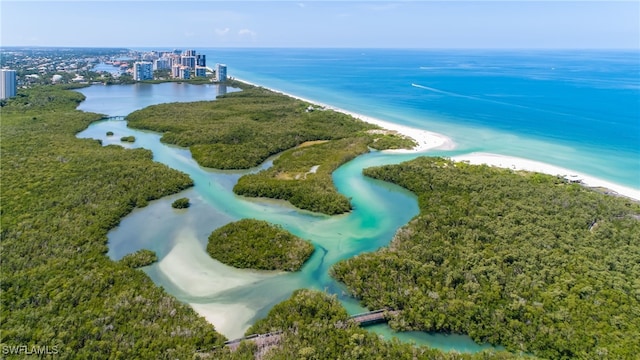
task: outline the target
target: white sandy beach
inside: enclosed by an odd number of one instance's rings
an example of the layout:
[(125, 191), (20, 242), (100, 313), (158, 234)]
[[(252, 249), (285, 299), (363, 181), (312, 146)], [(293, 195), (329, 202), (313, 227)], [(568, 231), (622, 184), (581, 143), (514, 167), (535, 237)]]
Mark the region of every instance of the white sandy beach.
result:
[(486, 153), (471, 153), (450, 158), (455, 161), (465, 161), (471, 164), (485, 164), (502, 168), (507, 168), (515, 170), (523, 170), (543, 173), (551, 175), (558, 175), (571, 180), (579, 180), (584, 185), (590, 187), (599, 187), (606, 188), (615, 192), (620, 195), (640, 201), (640, 190), (635, 189), (623, 186), (591, 176), (560, 167), (544, 163), (526, 159), (508, 156)]
[(456, 147), (453, 140), (444, 135), (428, 131), (397, 124), (357, 113), (319, 102), (301, 97), (275, 89), (269, 88), (240, 79), (234, 77), (235, 80), (257, 87), (262, 87), (274, 92), (279, 93), (321, 107), (346, 114), (368, 123), (376, 125), (384, 129), (393, 131), (411, 138), (419, 145), (411, 149), (385, 150), (385, 152), (402, 153), (418, 153), (433, 149), (451, 150)]
[[(590, 187), (600, 187), (609, 189), (618, 194), (635, 200), (640, 201), (640, 190), (616, 184), (593, 176), (580, 173), (564, 168), (527, 159), (495, 154), (483, 153), (472, 153), (453, 157), (453, 161), (467, 161), (472, 164), (485, 164), (505, 168), (538, 172), (553, 175), (558, 175), (575, 180), (579, 179), (583, 185)], [(377, 125), (385, 129), (396, 131), (415, 140), (418, 145), (410, 150), (386, 150), (386, 152), (401, 153), (418, 153), (433, 149), (453, 150), (456, 146), (453, 140), (444, 135), (393, 123), (349, 111), (274, 89), (265, 87), (270, 90), (279, 93), (322, 107), (347, 114), (366, 122)], [(237, 80), (255, 86), (262, 86), (245, 80), (234, 78)]]

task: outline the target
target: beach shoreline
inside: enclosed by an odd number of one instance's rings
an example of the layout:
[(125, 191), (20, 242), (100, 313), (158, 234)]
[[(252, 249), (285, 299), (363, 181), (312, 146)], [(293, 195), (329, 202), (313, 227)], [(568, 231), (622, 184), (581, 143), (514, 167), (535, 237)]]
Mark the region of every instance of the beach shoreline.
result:
[(451, 157), (450, 159), (457, 162), (467, 162), (473, 165), (478, 165), (483, 164), (517, 171), (521, 170), (542, 173), (555, 176), (559, 176), (573, 182), (579, 183), (588, 188), (603, 189), (607, 189), (603, 191), (610, 195), (626, 197), (636, 201), (640, 201), (640, 190), (624, 186), (589, 175), (558, 166), (532, 160), (511, 156), (488, 153), (470, 153)]
[[(464, 161), (474, 165), (482, 164), (515, 170), (522, 170), (542, 173), (555, 176), (561, 176), (571, 181), (578, 182), (587, 187), (605, 189), (605, 193), (615, 196), (623, 196), (635, 201), (640, 201), (640, 190), (621, 185), (562, 167), (523, 158), (490, 153), (469, 153), (450, 157), (454, 161)], [(456, 146), (455, 142), (445, 135), (402, 125), (375, 118), (343, 109), (316, 101), (291, 94), (280, 90), (267, 87), (234, 77), (234, 80), (253, 86), (260, 87), (318, 106), (346, 114), (365, 122), (373, 124), (387, 130), (395, 131), (416, 141), (417, 146), (412, 149), (384, 150), (384, 152), (401, 154), (425, 152), (429, 150), (454, 150)]]
[(417, 145), (412, 149), (406, 149), (384, 150), (384, 152), (397, 153), (419, 153), (434, 149), (447, 150), (453, 150), (456, 146), (452, 139), (442, 134), (397, 124), (361, 114), (320, 102), (302, 97), (279, 90), (256, 84), (246, 80), (233, 77), (234, 80), (256, 87), (261, 87), (273, 92), (277, 93), (309, 103), (316, 106), (342, 113), (353, 117), (367, 123), (376, 125), (386, 130), (394, 131), (398, 133), (414, 140)]

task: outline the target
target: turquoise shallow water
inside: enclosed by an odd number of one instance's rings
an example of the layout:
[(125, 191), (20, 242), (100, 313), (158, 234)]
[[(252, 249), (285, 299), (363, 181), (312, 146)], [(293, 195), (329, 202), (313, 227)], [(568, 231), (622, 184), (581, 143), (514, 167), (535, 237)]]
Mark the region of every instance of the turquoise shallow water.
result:
[[(244, 171), (220, 171), (203, 168), (192, 161), (189, 150), (161, 144), (157, 133), (134, 130), (127, 127), (125, 121), (107, 120), (94, 123), (78, 137), (101, 139), (104, 145), (117, 144), (127, 147), (143, 147), (153, 151), (154, 160), (189, 174), (195, 183), (194, 187), (175, 195), (151, 202), (147, 207), (135, 210), (109, 233), (109, 256), (115, 260), (144, 247), (157, 253), (160, 261), (144, 269), (154, 282), (179, 299), (189, 304), (215, 324), (218, 329), (230, 338), (240, 337), (249, 325), (266, 314), (272, 306), (290, 296), (291, 292), (299, 288), (311, 288), (336, 294), (351, 314), (365, 311), (354, 299), (345, 296), (343, 287), (329, 277), (329, 269), (335, 262), (369, 251), (373, 251), (389, 242), (396, 230), (419, 212), (415, 195), (394, 185), (363, 177), (361, 173), (363, 168), (380, 164), (395, 163), (410, 159), (416, 155), (399, 155), (376, 152), (359, 157), (339, 168), (333, 175), (338, 190), (352, 198), (355, 210), (349, 214), (331, 217), (298, 210), (281, 201), (248, 199), (234, 195), (231, 189), (241, 175), (270, 166), (271, 160), (266, 161), (261, 167)], [(234, 269), (211, 259), (204, 251), (208, 235), (217, 227), (240, 218), (257, 218), (281, 225), (295, 234), (313, 242), (317, 250), (299, 273), (262, 272)], [(138, 93), (139, 98), (127, 109), (123, 108), (117, 90), (129, 95), (131, 88), (97, 86), (81, 90), (88, 98), (80, 107), (87, 111), (101, 111), (112, 115), (133, 111), (139, 103), (145, 106), (163, 101), (166, 94), (156, 97), (154, 92)], [(444, 338), (438, 334), (415, 333), (402, 335), (404, 340), (462, 351), (477, 351), (484, 349), (463, 336), (447, 337), (446, 346), (441, 345)], [(175, 210), (169, 205), (176, 197), (189, 197), (193, 206), (186, 210)], [(120, 143), (120, 137), (130, 135), (136, 136), (135, 144)], [(200, 97), (207, 97), (214, 89), (202, 85)], [(391, 330), (378, 326), (373, 330), (392, 336)], [(116, 96), (97, 96), (102, 90)], [(112, 113), (105, 111), (112, 104), (116, 110)], [(114, 136), (106, 136), (106, 131), (112, 131)]]
[(640, 51), (541, 51), (378, 49), (203, 49), (209, 62), (227, 63), (229, 75), (366, 115), (447, 135), (465, 152), (484, 152), (515, 156), (543, 162), (570, 169), (635, 189), (640, 189)]

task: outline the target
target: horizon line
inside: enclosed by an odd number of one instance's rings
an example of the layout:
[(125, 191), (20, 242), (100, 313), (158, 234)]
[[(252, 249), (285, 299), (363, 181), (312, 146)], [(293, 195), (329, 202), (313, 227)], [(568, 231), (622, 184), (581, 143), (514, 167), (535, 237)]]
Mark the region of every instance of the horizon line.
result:
[(150, 49), (199, 49), (308, 49), (312, 50), (331, 49), (378, 50), (494, 50), (498, 51), (511, 50), (528, 50), (551, 51), (640, 51), (640, 47), (625, 47), (621, 48), (611, 47), (547, 47), (549, 48), (541, 47), (375, 47), (365, 46), (361, 47), (345, 46), (245, 46), (147, 46), (95, 46), (73, 45), (0, 45), (0, 49), (18, 48), (25, 49), (120, 49), (134, 51)]

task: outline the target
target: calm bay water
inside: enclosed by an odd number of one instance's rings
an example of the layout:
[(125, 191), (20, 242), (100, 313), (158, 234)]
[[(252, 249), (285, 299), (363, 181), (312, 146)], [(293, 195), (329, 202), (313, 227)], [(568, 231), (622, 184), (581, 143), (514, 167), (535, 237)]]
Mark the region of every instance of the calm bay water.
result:
[(88, 98), (78, 106), (79, 110), (104, 114), (110, 116), (124, 116), (136, 110), (155, 104), (175, 102), (186, 102), (214, 100), (218, 95), (239, 90), (225, 85), (194, 85), (182, 83), (172, 83), (150, 84), (139, 83), (127, 85), (113, 86), (96, 85), (78, 90)]
[[(640, 107), (637, 57), (623, 53), (603, 54), (580, 65), (578, 54), (497, 54), (450, 52), (359, 50), (235, 50), (205, 51), (209, 62), (227, 62), (230, 75), (374, 117), (443, 133), (453, 138), (459, 146), (455, 151), (429, 153), (448, 156), (477, 151), (519, 156), (563, 166), (635, 188), (640, 188), (639, 114)], [(328, 276), (330, 266), (340, 260), (387, 245), (397, 229), (419, 213), (415, 197), (401, 188), (362, 177), (361, 170), (366, 167), (409, 160), (417, 155), (394, 155), (375, 152), (357, 158), (335, 171), (334, 180), (340, 192), (352, 198), (355, 209), (351, 214), (329, 217), (300, 211), (282, 202), (246, 199), (233, 194), (232, 187), (241, 175), (261, 168), (243, 171), (216, 171), (198, 166), (192, 159), (188, 150), (160, 144), (158, 134), (128, 129), (124, 121), (102, 121), (92, 125), (77, 136), (101, 139), (103, 144), (118, 143), (121, 136), (134, 135), (137, 142), (123, 146), (151, 148), (155, 160), (189, 174), (196, 184), (193, 188), (136, 210), (109, 233), (109, 256), (116, 259), (144, 247), (156, 251), (161, 261), (144, 269), (154, 282), (207, 317), (227, 337), (239, 337), (248, 326), (297, 288), (312, 288), (336, 294), (352, 314), (363, 310), (354, 300), (344, 296), (342, 287)], [(312, 241), (317, 250), (301, 272), (290, 274), (232, 269), (208, 257), (204, 250), (208, 236), (215, 228), (240, 218), (257, 218), (281, 225), (295, 234)], [(213, 85), (201, 86), (173, 84), (94, 87), (78, 90), (88, 96), (79, 109), (113, 115), (123, 115), (155, 103), (214, 99), (220, 89)], [(466, 337), (411, 333), (399, 335), (405, 339), (449, 350), (477, 351), (483, 348)], [(193, 205), (187, 210), (175, 210), (169, 207), (174, 198), (189, 196)], [(390, 336), (389, 328), (378, 326), (371, 330)], [(113, 131), (115, 135), (107, 138), (106, 131)], [(271, 166), (269, 160), (260, 168)]]

